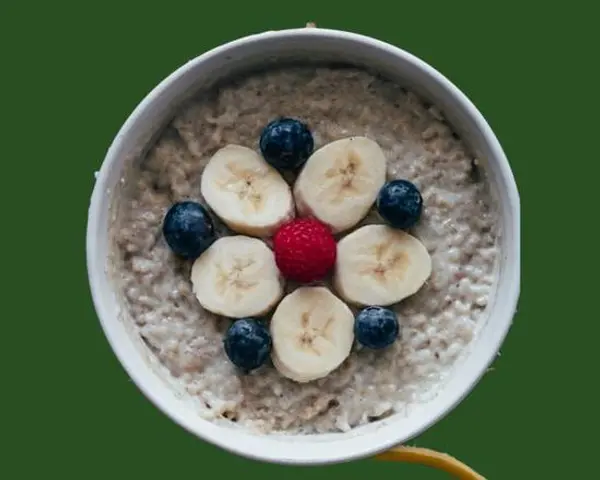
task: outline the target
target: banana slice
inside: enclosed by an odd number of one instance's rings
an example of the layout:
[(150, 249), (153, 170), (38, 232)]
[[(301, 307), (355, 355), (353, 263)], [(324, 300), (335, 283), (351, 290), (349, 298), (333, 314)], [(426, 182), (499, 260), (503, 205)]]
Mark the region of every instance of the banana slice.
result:
[(367, 225), (349, 234), (338, 243), (336, 264), (334, 270), (334, 285), (338, 294), (348, 302), (363, 306), (373, 305), (384, 306), (396, 303), (417, 292), (429, 277), (432, 270), (431, 258), (426, 248), (419, 240), (405, 232), (382, 225)]
[(281, 224), (295, 216), (294, 203), (290, 187), (276, 170), (267, 163), (258, 153), (247, 147), (236, 145), (228, 145), (215, 153), (205, 168), (201, 180), (201, 193), (209, 206), (231, 229), (239, 233), (261, 237), (271, 236)]
[(193, 291), (201, 305), (207, 310), (216, 314), (234, 318), (263, 315), (273, 308), (283, 295), (283, 280), (276, 265), (273, 252), (259, 239), (243, 236), (232, 236), (219, 238), (194, 262), (191, 272)]
[(271, 320), (270, 328), (273, 345), (272, 354), (273, 364), (282, 375), (297, 382), (307, 382), (324, 377), (341, 365), (350, 353), (354, 339), (354, 317), (350, 308), (325, 287), (300, 287), (282, 300), (275, 311)]
[(312, 154), (298, 177), (294, 187), (294, 195), (299, 213), (303, 215), (311, 215), (330, 226), (335, 234), (352, 227), (365, 217), (375, 200), (386, 179), (386, 159), (381, 149), (377, 143), (365, 137), (358, 136), (335, 141), (324, 146)]

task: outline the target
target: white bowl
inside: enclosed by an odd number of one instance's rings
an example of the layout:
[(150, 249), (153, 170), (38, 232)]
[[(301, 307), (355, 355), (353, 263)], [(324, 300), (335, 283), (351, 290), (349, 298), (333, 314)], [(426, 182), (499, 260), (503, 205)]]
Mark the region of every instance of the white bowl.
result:
[[(240, 455), (268, 462), (296, 464), (326, 464), (370, 456), (411, 439), (430, 427), (456, 406), (474, 387), (495, 357), (511, 325), (520, 290), (520, 207), (518, 191), (507, 159), (495, 135), (481, 114), (463, 93), (447, 79), (426, 63), (401, 49), (374, 39), (356, 34), (326, 29), (303, 28), (268, 32), (242, 38), (214, 49), (188, 62), (165, 79), (143, 99), (121, 128), (108, 151), (98, 175), (89, 210), (87, 237), (87, 264), (92, 296), (99, 319), (112, 348), (125, 369), (142, 392), (169, 417), (199, 438)], [(112, 219), (110, 194), (117, 189), (124, 164), (144, 151), (157, 133), (172, 117), (175, 110), (196, 90), (243, 70), (264, 66), (273, 61), (308, 60), (342, 61), (371, 68), (392, 79), (396, 79), (437, 105), (483, 162), (501, 218), (501, 253), (498, 284), (489, 306), (487, 320), (468, 352), (436, 398), (407, 416), (392, 416), (382, 421), (355, 429), (348, 433), (311, 436), (257, 435), (214, 424), (199, 417), (185, 398), (157, 372), (150, 354), (145, 351), (127, 323), (120, 321), (119, 304), (106, 270), (109, 249), (108, 226)]]

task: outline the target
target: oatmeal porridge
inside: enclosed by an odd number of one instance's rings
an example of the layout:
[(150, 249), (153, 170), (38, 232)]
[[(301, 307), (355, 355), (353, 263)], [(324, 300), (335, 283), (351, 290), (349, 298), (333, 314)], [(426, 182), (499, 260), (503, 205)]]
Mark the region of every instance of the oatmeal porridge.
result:
[[(160, 362), (197, 403), (199, 415), (261, 432), (323, 433), (349, 430), (425, 402), (443, 390), (443, 381), (479, 331), (496, 277), (499, 228), (484, 175), (478, 169), (476, 160), (437, 109), (394, 83), (354, 68), (305, 66), (255, 73), (200, 94), (183, 108), (144, 157), (131, 166), (124, 180), (127, 187), (118, 197), (118, 217), (111, 234), (114, 251), (112, 272), (123, 300), (125, 316)], [(203, 182), (217, 184), (221, 174), (215, 159), (224, 152), (259, 165), (265, 125), (283, 116), (297, 119), (310, 128), (310, 146), (302, 164), (265, 183), (263, 191), (244, 191), (246, 200), (269, 205), (269, 213), (253, 224), (248, 215), (227, 208), (227, 199)], [(285, 258), (272, 258), (296, 210), (308, 223), (302, 226), (309, 240), (321, 232), (308, 217), (316, 216), (331, 228), (318, 239), (325, 252), (310, 268), (325, 266), (319, 281), (302, 275), (280, 281)], [(300, 307), (311, 299), (327, 311), (333, 321), (329, 366), (319, 363), (299, 370), (293, 364), (293, 341), (283, 336), (297, 332), (306, 320)], [(354, 139), (358, 168), (367, 168), (356, 187), (356, 204), (348, 215), (322, 207), (338, 200), (320, 194), (319, 180), (329, 175), (318, 166), (335, 161), (335, 148)], [(257, 317), (264, 326), (256, 335), (273, 335), (274, 352), (260, 368), (241, 369), (234, 365), (231, 343), (223, 342), (232, 322), (230, 318)], [(195, 213), (205, 224), (206, 243), (197, 245), (202, 261), (176, 254), (165, 229), (167, 211), (176, 203), (205, 206)], [(205, 282), (217, 261), (228, 263), (237, 251), (253, 252), (250, 269), (255, 268), (262, 281), (252, 295), (215, 299), (218, 281)], [(395, 228), (385, 227), (386, 210), (381, 196), (362, 196), (360, 189), (380, 189), (380, 183), (414, 189), (423, 206), (418, 221)], [(403, 245), (402, 254), (394, 257), (405, 275), (392, 275), (394, 288), (365, 287), (377, 284), (376, 272), (352, 271), (353, 261), (366, 255), (365, 247), (389, 238), (388, 246)], [(377, 319), (392, 332), (384, 348), (369, 348), (368, 332), (360, 327), (361, 315), (374, 304), (388, 307)], [(301, 243), (296, 257), (302, 255), (307, 242)], [(264, 170), (265, 180), (275, 171)]]

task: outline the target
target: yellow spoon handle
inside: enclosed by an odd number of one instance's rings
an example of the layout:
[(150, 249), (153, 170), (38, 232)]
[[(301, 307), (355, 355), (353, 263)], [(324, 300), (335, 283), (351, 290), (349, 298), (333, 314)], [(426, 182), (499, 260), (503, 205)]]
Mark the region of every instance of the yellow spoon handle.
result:
[(435, 468), (453, 475), (456, 479), (463, 480), (485, 480), (485, 478), (466, 465), (449, 455), (424, 448), (401, 446), (403, 447), (396, 447), (376, 456), (377, 460), (401, 462), (419, 464)]

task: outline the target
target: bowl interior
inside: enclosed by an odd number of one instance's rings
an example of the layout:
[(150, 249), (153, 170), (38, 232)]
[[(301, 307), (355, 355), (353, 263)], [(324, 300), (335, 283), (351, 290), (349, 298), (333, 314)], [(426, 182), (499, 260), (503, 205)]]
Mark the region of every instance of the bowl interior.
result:
[[(370, 455), (414, 437), (433, 424), (454, 407), (474, 386), (494, 358), (511, 324), (519, 292), (519, 200), (513, 176), (500, 146), (484, 119), (463, 94), (439, 73), (411, 55), (387, 44), (355, 34), (321, 29), (299, 29), (255, 35), (221, 46), (189, 62), (166, 79), (142, 101), (119, 132), (108, 152), (98, 176), (89, 211), (87, 246), (89, 279), (97, 312), (111, 346), (130, 376), (146, 396), (175, 421), (196, 435), (221, 447), (242, 455), (273, 462), (314, 464), (334, 462)], [(121, 321), (119, 303), (107, 274), (106, 265), (110, 249), (107, 231), (115, 215), (111, 200), (118, 191), (124, 167), (144, 153), (155, 137), (170, 120), (183, 102), (196, 92), (230, 76), (275, 63), (305, 61), (340, 62), (372, 69), (420, 94), (439, 107), (483, 163), (501, 219), (501, 255), (496, 289), (488, 306), (486, 323), (472, 343), (470, 350), (457, 364), (461, 374), (451, 376), (439, 395), (429, 403), (415, 409), (407, 416), (396, 415), (348, 433), (311, 436), (271, 435), (262, 437), (208, 422), (195, 415), (191, 400), (172, 383), (126, 322)]]

